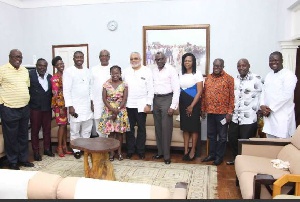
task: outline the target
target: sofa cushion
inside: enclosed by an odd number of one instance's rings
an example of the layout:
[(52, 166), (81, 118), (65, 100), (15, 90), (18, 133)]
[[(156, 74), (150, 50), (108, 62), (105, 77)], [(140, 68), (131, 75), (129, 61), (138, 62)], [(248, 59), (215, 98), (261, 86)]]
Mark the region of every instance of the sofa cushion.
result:
[(300, 150), (300, 125), (299, 125), (296, 130), (294, 134), (291, 139), (291, 143), (299, 150)]
[(290, 163), (290, 167), (289, 169), (292, 174), (300, 174), (300, 150), (296, 148), (293, 144), (289, 144), (283, 147), (283, 148), (278, 154), (277, 158), (284, 161), (288, 161)]
[(44, 172), (39, 171), (29, 180), (28, 185), (28, 198), (31, 199), (56, 199), (57, 193), (57, 189), (58, 185), (61, 181), (63, 178), (59, 175), (46, 173)]
[[(29, 198), (28, 194), (29, 180), (35, 175), (36, 175), (37, 171), (24, 171), (18, 170), (0, 169), (0, 199), (27, 199)], [(46, 181), (42, 182), (45, 183)]]
[(244, 155), (239, 155), (236, 157), (235, 164), (235, 168), (238, 179), (243, 172), (250, 172), (254, 173), (267, 174), (271, 175), (276, 179), (280, 177), (285, 174), (289, 174), (291, 172), (274, 168), (272, 165), (271, 160), (273, 159), (262, 157)]
[[(253, 184), (256, 173), (250, 172), (243, 172), (240, 176), (239, 180), (239, 184), (241, 192), (242, 198), (245, 199), (253, 199), (254, 195), (254, 184)], [(261, 190), (260, 199), (272, 199), (272, 197), (270, 193), (268, 191), (265, 186), (261, 186)], [(290, 186), (286, 186), (282, 188), (282, 193), (288, 193), (288, 192), (291, 188)]]
[(57, 199), (74, 199), (75, 190), (77, 182), (80, 178), (81, 177), (65, 177), (67, 178), (63, 178), (59, 184), (57, 190)]

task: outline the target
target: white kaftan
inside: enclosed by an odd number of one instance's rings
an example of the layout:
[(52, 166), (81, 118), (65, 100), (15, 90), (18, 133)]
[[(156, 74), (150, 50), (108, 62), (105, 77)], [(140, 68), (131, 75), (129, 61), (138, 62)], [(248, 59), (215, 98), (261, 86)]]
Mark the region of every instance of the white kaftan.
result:
[(294, 132), (296, 128), (295, 120), (294, 105), (294, 91), (297, 81), (297, 79), (294, 73), (287, 69), (284, 68), (276, 73), (272, 71), (268, 73), (265, 79), (263, 91), (261, 96), (261, 100), (260, 105), (266, 105), (271, 109), (271, 113), (268, 117), (264, 117), (264, 123), (263, 132), (280, 138), (289, 138)]
[(67, 68), (64, 70), (63, 79), (63, 90), (65, 102), (65, 106), (67, 107), (72, 106), (74, 107), (75, 111), (78, 115), (78, 118), (74, 118), (73, 116), (70, 116), (70, 122), (80, 122), (88, 120), (92, 118), (93, 118), (93, 114), (91, 110), (91, 98), (90, 94), (91, 80), (90, 72), (87, 68), (79, 69), (74, 66)]

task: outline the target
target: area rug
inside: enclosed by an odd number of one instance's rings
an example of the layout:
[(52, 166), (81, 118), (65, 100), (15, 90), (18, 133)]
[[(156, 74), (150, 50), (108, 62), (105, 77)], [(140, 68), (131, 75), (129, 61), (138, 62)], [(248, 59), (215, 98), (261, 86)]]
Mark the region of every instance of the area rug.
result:
[[(129, 160), (125, 159), (121, 161), (116, 160), (111, 163), (113, 163), (114, 171), (117, 181), (127, 182), (142, 183), (160, 186), (168, 188), (173, 194), (175, 185), (178, 182), (184, 182), (188, 183), (187, 198), (190, 199), (214, 199), (218, 198), (216, 189), (217, 183), (217, 167), (212, 165), (187, 164), (181, 163), (172, 163), (167, 165), (162, 162), (158, 162), (141, 160)], [(61, 175), (63, 177), (71, 176), (76, 177), (84, 177), (83, 157), (80, 159), (75, 159), (72, 155), (68, 155), (64, 158), (43, 156), (43, 160), (34, 162), (35, 166), (32, 168), (21, 167), (21, 170), (43, 171), (49, 173)]]

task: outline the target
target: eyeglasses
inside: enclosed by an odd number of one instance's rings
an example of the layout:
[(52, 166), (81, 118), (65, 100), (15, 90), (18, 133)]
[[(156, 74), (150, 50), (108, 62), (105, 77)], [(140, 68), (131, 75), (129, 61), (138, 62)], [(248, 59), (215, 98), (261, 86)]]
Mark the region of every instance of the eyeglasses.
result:
[(137, 60), (139, 60), (139, 58), (135, 57), (137, 58), (130, 58), (130, 61)]
[(155, 61), (163, 61), (165, 59), (163, 58), (156, 58)]
[(111, 55), (101, 55), (98, 57), (109, 57)]

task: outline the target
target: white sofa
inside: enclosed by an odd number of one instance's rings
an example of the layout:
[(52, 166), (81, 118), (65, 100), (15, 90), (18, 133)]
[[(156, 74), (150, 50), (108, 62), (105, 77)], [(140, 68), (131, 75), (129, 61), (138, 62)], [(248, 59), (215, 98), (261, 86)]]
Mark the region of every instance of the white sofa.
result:
[(186, 199), (187, 194), (186, 189), (187, 184), (183, 183), (178, 183), (175, 188), (173, 195), (170, 193), (169, 189), (158, 186), (145, 184), (111, 181), (80, 177), (68, 177), (64, 178), (55, 174), (51, 174), (39, 171), (28, 171), (18, 170), (0, 169), (0, 199)]

